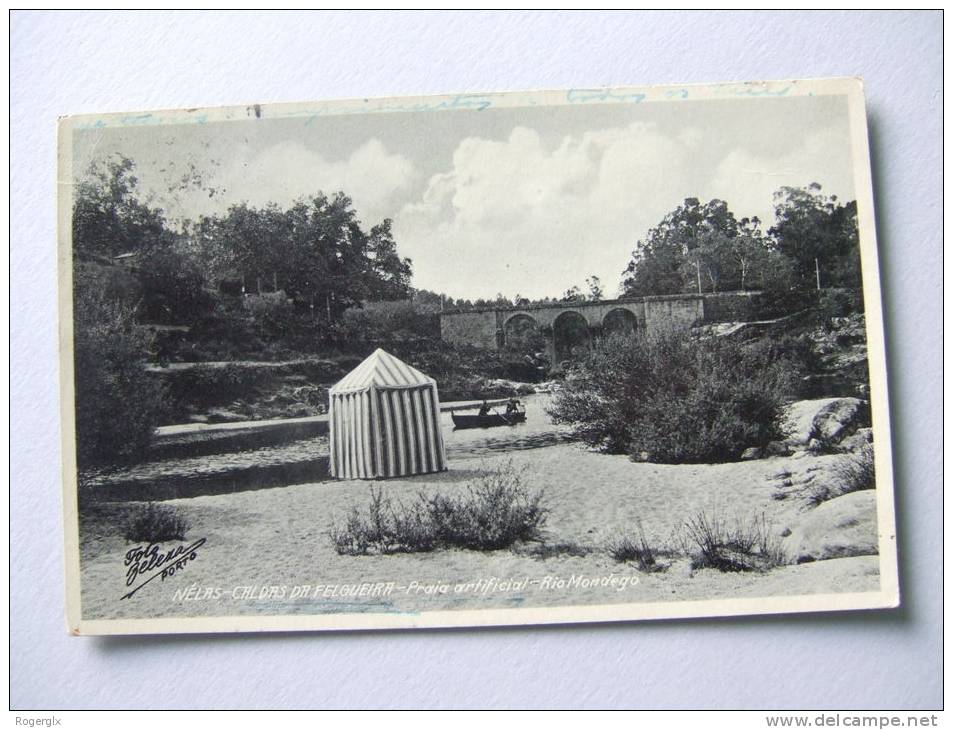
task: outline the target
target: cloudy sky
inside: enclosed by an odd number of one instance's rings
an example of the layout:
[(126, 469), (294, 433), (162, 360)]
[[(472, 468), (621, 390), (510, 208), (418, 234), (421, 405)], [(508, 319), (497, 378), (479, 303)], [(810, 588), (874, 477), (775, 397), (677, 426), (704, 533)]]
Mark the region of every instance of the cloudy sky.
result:
[[(482, 111), (417, 112), (271, 119), (265, 106), (262, 118), (211, 124), (94, 129), (76, 132), (74, 169), (83, 170), (91, 160), (120, 152), (136, 161), (141, 189), (174, 220), (217, 213), (238, 202), (283, 204), (316, 192), (346, 191), (367, 228), (384, 218), (392, 218), (400, 254), (413, 258), (415, 286), (459, 297), (556, 296), (593, 273), (600, 277), (608, 295), (615, 295), (635, 242), (687, 197), (725, 199), (738, 217), (758, 215), (768, 227), (773, 220), (772, 193), (783, 185), (802, 186), (814, 181), (846, 201), (854, 198), (846, 101), (843, 97), (803, 97), (487, 109)], [(191, 164), (216, 195), (192, 188), (170, 193), (170, 183), (188, 172)]]

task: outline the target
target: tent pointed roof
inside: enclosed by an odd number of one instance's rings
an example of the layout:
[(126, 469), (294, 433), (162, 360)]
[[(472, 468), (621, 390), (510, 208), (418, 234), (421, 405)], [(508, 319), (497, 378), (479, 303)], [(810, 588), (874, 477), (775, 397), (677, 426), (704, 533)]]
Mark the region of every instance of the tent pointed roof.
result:
[(331, 393), (362, 390), (372, 387), (397, 388), (418, 387), (424, 385), (435, 385), (435, 380), (382, 349), (378, 348), (355, 368), (331, 388)]

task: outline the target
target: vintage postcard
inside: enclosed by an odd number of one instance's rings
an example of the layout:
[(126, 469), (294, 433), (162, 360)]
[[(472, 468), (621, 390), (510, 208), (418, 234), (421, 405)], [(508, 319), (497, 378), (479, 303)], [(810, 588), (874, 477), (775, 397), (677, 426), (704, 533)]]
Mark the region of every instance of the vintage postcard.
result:
[(68, 627), (75, 634), (391, 628), (587, 622), (895, 607), (899, 600), (883, 327), (864, 96), (859, 78), (808, 81), (451, 95), (74, 116), (60, 120), (58, 176), (63, 465)]

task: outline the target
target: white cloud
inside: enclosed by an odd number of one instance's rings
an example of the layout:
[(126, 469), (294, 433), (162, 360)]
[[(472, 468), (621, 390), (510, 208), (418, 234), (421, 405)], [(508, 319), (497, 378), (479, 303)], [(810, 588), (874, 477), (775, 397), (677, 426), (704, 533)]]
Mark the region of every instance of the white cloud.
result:
[(433, 175), (418, 199), (404, 206), (395, 217), (395, 230), (402, 253), (414, 259), (415, 285), (467, 298), (491, 297), (498, 292), (536, 297), (557, 295), (594, 273), (602, 279), (607, 295), (614, 295), (635, 242), (687, 197), (726, 199), (738, 216), (759, 215), (768, 227), (772, 221), (772, 192), (782, 185), (805, 185), (816, 180), (828, 191), (851, 197), (849, 154), (843, 137), (822, 129), (809, 135), (804, 148), (773, 157), (758, 157), (734, 148), (718, 154), (718, 140), (695, 127), (668, 135), (654, 125), (639, 123), (566, 137), (548, 147), (536, 131), (517, 126), (504, 142), (471, 137), (461, 141), (454, 152), (451, 169)]
[(798, 150), (775, 156), (757, 156), (743, 150), (734, 150), (727, 154), (718, 166), (706, 190), (713, 196), (724, 198), (737, 217), (758, 216), (768, 228), (774, 219), (772, 193), (783, 186), (803, 187), (813, 182), (821, 183), (825, 194), (835, 194), (846, 200), (854, 199), (850, 160), (850, 149), (844, 136), (829, 128), (822, 128), (808, 134), (802, 147)]
[[(254, 206), (262, 206), (272, 201), (283, 206), (302, 196), (313, 195), (320, 191), (329, 195), (343, 190), (351, 197), (360, 218), (368, 227), (392, 215), (400, 196), (406, 197), (407, 190), (420, 175), (411, 161), (401, 154), (389, 152), (377, 138), (371, 138), (342, 160), (331, 161), (293, 140), (270, 145), (254, 153), (248, 145), (238, 145), (221, 156), (228, 160), (219, 168), (203, 161), (202, 170), (215, 170), (208, 177), (206, 185), (222, 189), (219, 195), (210, 199), (202, 190), (194, 190), (183, 195), (177, 200), (172, 213), (190, 217), (198, 214), (221, 213), (230, 205), (245, 201)], [(155, 191), (161, 196), (159, 202), (167, 202), (161, 190), (166, 184), (160, 175)]]
[(241, 180), (238, 190), (232, 188), (229, 198), (247, 198), (251, 203), (262, 204), (271, 201), (286, 202), (303, 195), (313, 194), (319, 190), (329, 194), (342, 189), (351, 197), (360, 216), (369, 225), (377, 222), (392, 210), (392, 202), (397, 195), (413, 182), (416, 172), (411, 162), (402, 155), (389, 153), (378, 139), (371, 139), (352, 152), (348, 158), (337, 162), (330, 162), (296, 142), (284, 142), (266, 148), (249, 160), (235, 160), (244, 167), (241, 171), (234, 169), (223, 176), (227, 180)]
[(464, 139), (454, 152), (452, 169), (433, 176), (419, 200), (404, 207), (394, 219), (401, 250), (414, 259), (416, 285), (472, 298), (496, 294), (539, 296), (558, 294), (595, 272), (613, 294), (635, 240), (680, 201), (675, 176), (659, 175), (660, 171), (687, 165), (689, 144), (667, 138), (650, 125), (635, 124), (628, 127), (603, 130), (565, 138), (549, 149), (534, 130), (517, 127), (504, 142), (472, 138)]

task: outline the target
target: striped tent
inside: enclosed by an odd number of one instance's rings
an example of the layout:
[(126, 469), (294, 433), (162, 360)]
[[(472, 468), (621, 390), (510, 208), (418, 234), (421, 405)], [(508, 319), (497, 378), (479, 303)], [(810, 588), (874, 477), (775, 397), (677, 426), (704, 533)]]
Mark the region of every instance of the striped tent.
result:
[(330, 432), (330, 467), (332, 476), (344, 479), (390, 477), (443, 471), (447, 469), (445, 451), (441, 432), (438, 391), (434, 380), (381, 349), (377, 349), (330, 390), (329, 426)]

